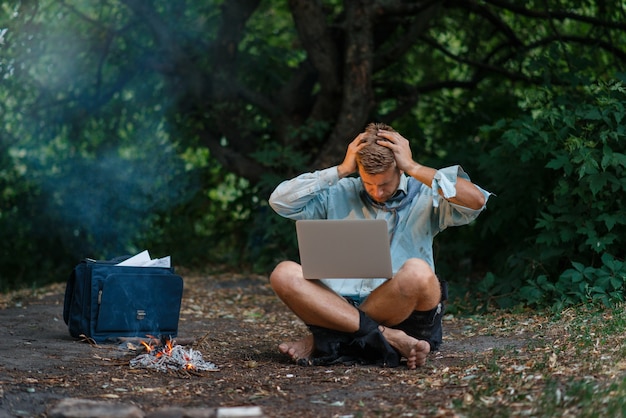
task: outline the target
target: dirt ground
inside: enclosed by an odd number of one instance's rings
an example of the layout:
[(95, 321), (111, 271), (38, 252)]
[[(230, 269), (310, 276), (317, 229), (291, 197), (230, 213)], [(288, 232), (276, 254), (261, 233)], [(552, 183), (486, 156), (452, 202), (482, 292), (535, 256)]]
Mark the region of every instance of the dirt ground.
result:
[(0, 417), (45, 417), (61, 399), (80, 398), (135, 405), (147, 412), (166, 406), (178, 406), (188, 408), (211, 408), (237, 406), (259, 406), (267, 417), (286, 417), (453, 416), (452, 403), (463, 399), (468, 385), (445, 385), (442, 376), (461, 366), (467, 367), (475, 357), (495, 348), (519, 347), (525, 344), (524, 336), (496, 337), (481, 334), (472, 329), (472, 324), (449, 316), (444, 319), (444, 342), (441, 351), (431, 354), (425, 367), (411, 371), (402, 366), (394, 369), (368, 366), (300, 367), (277, 354), (276, 345), (282, 341), (300, 338), (307, 329), (276, 299), (263, 276), (224, 274), (191, 275), (179, 272), (186, 279), (177, 339), (195, 341), (190, 346), (200, 351), (204, 359), (217, 365), (219, 370), (200, 373), (166, 373), (145, 369), (131, 369), (128, 362), (138, 354), (125, 344), (109, 344), (93, 345), (70, 337), (62, 316), (64, 283), (31, 292), (0, 296)]

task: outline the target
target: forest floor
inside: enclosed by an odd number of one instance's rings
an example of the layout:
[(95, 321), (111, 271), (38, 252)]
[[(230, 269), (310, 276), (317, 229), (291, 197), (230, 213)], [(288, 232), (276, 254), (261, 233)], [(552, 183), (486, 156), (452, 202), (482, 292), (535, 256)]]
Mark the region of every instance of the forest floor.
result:
[[(444, 319), (444, 342), (440, 351), (429, 355), (426, 366), (413, 370), (368, 366), (300, 367), (277, 353), (279, 342), (301, 338), (307, 330), (274, 295), (263, 276), (231, 274), (183, 274), (185, 286), (177, 338), (202, 354), (204, 360), (215, 364), (217, 370), (204, 372), (162, 372), (128, 366), (137, 353), (129, 344), (90, 344), (70, 337), (62, 315), (65, 284), (57, 284), (34, 290), (0, 294), (0, 417), (48, 417), (52, 408), (64, 399), (77, 398), (137, 406), (148, 415), (160, 408), (176, 406), (183, 408), (257, 407), (268, 417), (364, 417), (549, 416), (557, 411), (559, 416), (585, 416), (585, 411), (598, 412), (586, 399), (583, 392), (604, 395), (603, 408), (612, 407), (612, 393), (622, 398), (626, 367), (623, 317), (608, 309), (580, 315), (574, 309), (553, 315), (526, 312), (517, 314), (501, 312), (461, 317), (447, 315)], [(614, 326), (616, 335), (597, 336), (595, 327)]]

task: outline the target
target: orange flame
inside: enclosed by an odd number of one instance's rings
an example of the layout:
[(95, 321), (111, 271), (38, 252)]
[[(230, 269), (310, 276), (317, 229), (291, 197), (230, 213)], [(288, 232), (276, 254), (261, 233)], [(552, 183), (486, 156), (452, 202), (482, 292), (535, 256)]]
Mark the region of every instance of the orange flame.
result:
[(157, 350), (155, 349), (157, 344), (156, 339), (149, 342), (141, 341), (141, 343), (146, 349), (147, 353), (152, 353), (156, 350), (156, 351), (153, 355), (158, 358), (164, 356), (169, 356), (172, 354), (173, 346), (173, 342), (170, 338), (164, 342), (164, 346)]

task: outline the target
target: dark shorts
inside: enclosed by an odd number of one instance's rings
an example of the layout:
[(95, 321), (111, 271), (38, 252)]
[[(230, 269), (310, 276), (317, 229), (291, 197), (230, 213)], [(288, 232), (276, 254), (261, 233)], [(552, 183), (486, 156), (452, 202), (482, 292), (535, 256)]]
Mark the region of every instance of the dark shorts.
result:
[(428, 311), (414, 311), (404, 322), (392, 327), (402, 330), (412, 337), (426, 341), (430, 344), (430, 352), (437, 351), (442, 343), (442, 318), (445, 311), (445, 307), (444, 302), (440, 302), (435, 309)]
[[(402, 330), (411, 336), (420, 340), (427, 341), (430, 345), (431, 352), (438, 350), (442, 342), (442, 337), (443, 333), (442, 326), (442, 318), (445, 312), (445, 302), (448, 298), (447, 285), (446, 281), (440, 281), (442, 294), (441, 302), (433, 309), (429, 311), (415, 311), (405, 320), (399, 324), (391, 327)], [(346, 300), (356, 307), (360, 306), (360, 301), (356, 301), (350, 297), (346, 297)]]

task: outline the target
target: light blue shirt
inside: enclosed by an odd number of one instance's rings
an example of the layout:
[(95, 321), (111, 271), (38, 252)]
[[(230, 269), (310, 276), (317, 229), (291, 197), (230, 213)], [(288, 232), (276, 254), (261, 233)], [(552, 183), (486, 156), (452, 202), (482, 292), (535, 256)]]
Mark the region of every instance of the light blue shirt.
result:
[[(394, 274), (410, 258), (419, 258), (425, 260), (435, 272), (433, 253), (433, 237), (448, 227), (468, 224), (475, 219), (485, 207), (476, 210), (450, 203), (446, 199), (456, 196), (456, 187), (457, 177), (470, 179), (459, 165), (438, 170), (430, 187), (412, 179), (410, 188), (407, 176), (402, 174), (398, 190), (392, 199), (386, 202), (384, 209), (370, 203), (365, 196), (365, 190), (359, 177), (347, 177), (339, 179), (336, 167), (303, 174), (279, 184), (270, 197), (269, 204), (281, 216), (295, 220), (304, 219), (386, 219), (389, 230), (393, 270)], [(340, 295), (364, 298), (387, 279), (325, 279), (321, 281)], [(404, 198), (415, 193), (414, 189), (418, 190), (410, 204), (403, 204)], [(486, 202), (490, 193), (477, 186), (484, 196)], [(440, 189), (443, 194), (446, 200), (439, 195)], [(397, 212), (392, 209), (402, 206)]]

